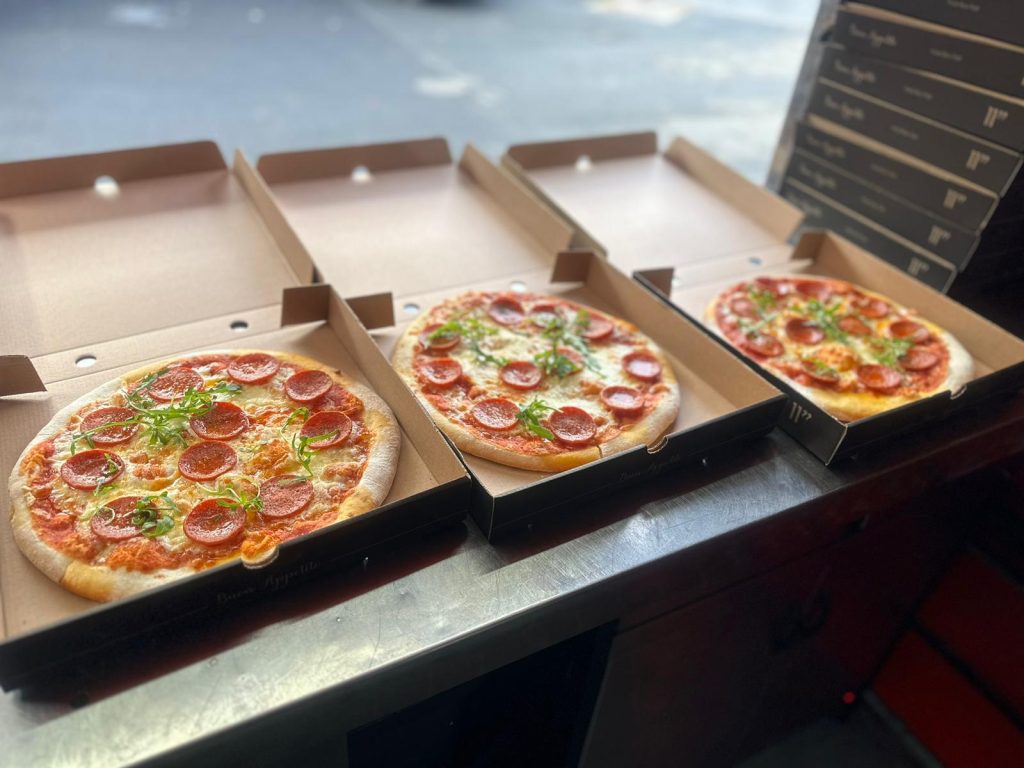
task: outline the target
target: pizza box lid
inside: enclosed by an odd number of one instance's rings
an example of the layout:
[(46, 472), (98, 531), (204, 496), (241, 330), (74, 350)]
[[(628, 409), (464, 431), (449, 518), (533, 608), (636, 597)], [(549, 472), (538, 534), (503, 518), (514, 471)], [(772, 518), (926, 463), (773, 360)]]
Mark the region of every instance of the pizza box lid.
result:
[[(237, 162), (229, 169), (215, 142), (201, 142), (0, 164), (0, 251), (3, 255), (5, 279), (0, 284), (0, 354), (35, 358), (65, 355), (74, 349), (79, 358), (108, 342), (189, 323), (280, 306), (282, 289), (312, 282), (312, 263), (272, 204), (256, 173)], [(39, 387), (23, 361), (6, 357), (0, 370), (0, 396)], [(59, 377), (83, 372), (73, 359), (47, 371)], [(233, 328), (245, 331), (247, 320), (238, 319)]]
[(850, 423), (841, 422), (790, 387), (784, 379), (773, 375), (721, 340), (731, 351), (785, 392), (791, 398), (779, 423), (826, 463), (850, 454), (870, 443), (913, 428), (998, 393), (1015, 391), (1024, 385), (1024, 341), (962, 305), (833, 232), (805, 232), (784, 262), (756, 267), (742, 254), (708, 265), (684, 264), (668, 268), (636, 271), (634, 276), (694, 321), (703, 322), (705, 308), (719, 292), (740, 281), (767, 274), (809, 274), (842, 279), (880, 293), (934, 321), (957, 338), (974, 359), (973, 379), (953, 393), (948, 391)]
[(740, 253), (772, 264), (786, 260), (789, 249), (787, 242), (803, 218), (798, 209), (759, 185), (753, 183), (685, 139), (676, 137), (662, 154), (658, 152), (655, 132), (636, 133), (513, 145), (501, 161), (573, 229), (575, 239), (606, 255), (614, 264), (627, 271), (664, 266), (668, 264), (705, 262)]
[(473, 511), (488, 537), (520, 524), (526, 518), (598, 488), (607, 489), (678, 465), (694, 452), (705, 451), (725, 441), (760, 435), (769, 430), (782, 403), (778, 391), (726, 354), (698, 328), (668, 310), (605, 259), (588, 251), (568, 223), (545, 206), (523, 182), (469, 145), (455, 165), (443, 140), (427, 140), (269, 155), (260, 158), (257, 167), (326, 279), (345, 285), (348, 292), (393, 290), (397, 326), (374, 334), (386, 352), (423, 308), (462, 290), (533, 290), (563, 295), (634, 322), (668, 353), (687, 395), (676, 421), (661, 440), (571, 470), (552, 474), (515, 469), (464, 454), (481, 490)]

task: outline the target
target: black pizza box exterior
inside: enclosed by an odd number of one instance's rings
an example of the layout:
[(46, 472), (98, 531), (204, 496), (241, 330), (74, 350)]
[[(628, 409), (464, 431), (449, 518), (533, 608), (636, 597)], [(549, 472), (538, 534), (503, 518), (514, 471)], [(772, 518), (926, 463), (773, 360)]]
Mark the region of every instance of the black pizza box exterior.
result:
[(1010, 44), (867, 6), (849, 4), (838, 11), (833, 32), (833, 41), (849, 49), (910, 67), (940, 74), (1015, 97), (1024, 99), (1024, 47)]
[(957, 278), (957, 271), (953, 265), (901, 238), (875, 223), (792, 178), (786, 178), (779, 193), (805, 213), (803, 228), (830, 229), (939, 291), (948, 292)]
[(1024, 203), (1012, 210), (1009, 205), (1004, 207), (994, 193), (975, 186), (935, 167), (830, 123), (802, 121), (796, 125), (795, 147), (817, 158), (921, 207), (968, 230), (979, 230), (991, 220), (1024, 215)]
[(1020, 153), (939, 123), (822, 78), (816, 84), (811, 94), (808, 109), (810, 113), (870, 137), (970, 181), (999, 195), (1004, 194), (1016, 178), (1021, 165)]
[(999, 94), (938, 75), (910, 69), (828, 45), (825, 49), (819, 71), (820, 76), (863, 93), (1018, 151), (1024, 149), (1024, 101)]
[[(705, 327), (707, 332), (789, 396), (781, 413), (779, 425), (826, 464), (846, 458), (878, 442), (888, 440), (967, 407), (981, 406), (988, 397), (1015, 392), (1024, 385), (1024, 341), (833, 233), (806, 232), (793, 249), (789, 264), (775, 267), (774, 274), (808, 274), (842, 279), (885, 295), (940, 325), (956, 337), (974, 359), (974, 378), (955, 392), (941, 392), (916, 402), (847, 424), (838, 420), (787, 384), (785, 380), (768, 372)], [(766, 270), (739, 272), (727, 265), (713, 274), (687, 267), (636, 273), (635, 278), (686, 317), (703, 319), (706, 306), (718, 293), (736, 283), (770, 272)]]
[(811, 188), (912, 242), (954, 266), (959, 271), (964, 271), (976, 255), (1001, 252), (1020, 246), (1023, 217), (990, 223), (982, 232), (968, 230), (930, 213), (905, 200), (864, 182), (799, 149), (794, 151), (788, 170), (788, 177)]
[(789, 248), (786, 243), (802, 219), (798, 210), (769, 191), (747, 179), (683, 138), (675, 139), (664, 152), (659, 152), (654, 131), (514, 145), (505, 153), (501, 163), (574, 230), (574, 241), (606, 255), (617, 266), (627, 272), (672, 263), (710, 261), (744, 252), (766, 264), (786, 259)]
[(665, 351), (680, 382), (682, 406), (676, 421), (659, 440), (564, 472), (546, 473), (519, 470), (463, 453), (463, 459), (475, 479), (472, 515), (490, 540), (538, 518), (566, 514), (585, 497), (605, 493), (699, 461), (711, 449), (764, 435), (775, 421), (782, 399), (776, 390), (726, 354), (695, 325), (669, 310), (625, 275), (594, 253), (566, 250), (576, 245), (572, 228), (540, 203), (526, 187), (470, 146), (455, 164), (443, 139), (425, 140), (262, 156), (257, 166), (289, 221), (306, 244), (325, 280), (343, 281), (354, 294), (390, 290), (385, 309), (401, 318), (395, 328), (373, 332), (380, 346), (388, 353), (418, 313), (463, 290), (531, 291), (559, 295), (633, 322)]
[(17, 550), (9, 524), (0, 524), (0, 592), (3, 614), (0, 684), (7, 689), (52, 676), (94, 654), (115, 654), (117, 645), (168, 632), (176, 620), (225, 610), (330, 573), (368, 550), (464, 518), (470, 499), (470, 480), (461, 463), (380, 354), (354, 309), (327, 285), (311, 285), (314, 265), (240, 152), (230, 169), (214, 143), (190, 144), (0, 165), (0, 244), (10, 276), (0, 287), (0, 467), (4, 476), (0, 507), (9, 509), (7, 479), (20, 453), (59, 409), (107, 381), (150, 362), (206, 349), (259, 348), (302, 354), (324, 362), (374, 389), (389, 404), (401, 427), (402, 445), (395, 480), (383, 507), (280, 545), (276, 559), (259, 569), (232, 562), (123, 600), (100, 605), (68, 592), (42, 574)]
[(1015, 0), (940, 0), (924, 3), (919, 0), (864, 0), (865, 4), (874, 6), (968, 32), (1024, 46), (1024, 6)]

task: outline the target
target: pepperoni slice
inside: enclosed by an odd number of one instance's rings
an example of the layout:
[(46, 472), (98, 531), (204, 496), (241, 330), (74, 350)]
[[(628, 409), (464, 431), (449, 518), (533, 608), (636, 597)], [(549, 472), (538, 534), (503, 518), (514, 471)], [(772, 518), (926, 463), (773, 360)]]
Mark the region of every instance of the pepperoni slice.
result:
[(838, 372), (829, 370), (829, 368), (820, 364), (815, 364), (814, 360), (801, 360), (801, 366), (803, 373), (815, 382), (822, 385), (831, 386), (838, 384), (840, 380)]
[(206, 546), (215, 546), (226, 543), (234, 539), (243, 531), (246, 519), (246, 512), (238, 506), (223, 506), (217, 502), (225, 500), (212, 498), (203, 500), (192, 509), (183, 521), (183, 531), (188, 538), (197, 543)]
[(419, 341), (424, 350), (431, 352), (443, 352), (448, 351), (456, 347), (461, 342), (461, 335), (454, 331), (446, 331), (434, 337), (433, 336), (442, 326), (441, 322), (427, 325), (420, 334)]
[(586, 326), (579, 334), (590, 341), (598, 341), (609, 337), (614, 330), (614, 324), (611, 320), (604, 316), (596, 313), (590, 312), (587, 321)]
[(95, 429), (100, 430), (89, 435), (92, 442), (98, 445), (111, 445), (124, 442), (132, 438), (139, 428), (138, 424), (115, 426), (104, 429), (98, 429), (106, 424), (128, 421), (135, 416), (135, 412), (130, 408), (110, 406), (98, 409), (86, 415), (83, 419), (81, 425), (81, 432), (88, 432)]
[(632, 376), (643, 381), (654, 381), (661, 375), (662, 369), (660, 361), (652, 353), (641, 351), (634, 351), (624, 356), (622, 365), (625, 371)]
[(180, 367), (171, 370), (156, 379), (143, 393), (158, 401), (167, 402), (179, 399), (189, 390), (200, 391), (203, 387), (203, 377), (191, 368)]
[(580, 371), (584, 365), (584, 359), (582, 354), (577, 349), (566, 346), (560, 346), (556, 348), (556, 353), (570, 360)]
[(898, 372), (884, 365), (868, 364), (859, 366), (856, 372), (858, 378), (863, 385), (869, 389), (881, 392), (889, 391), (902, 384), (902, 378)]
[(195, 433), (201, 438), (208, 440), (229, 440), (241, 434), (249, 425), (249, 420), (245, 412), (238, 406), (232, 403), (224, 402), (215, 402), (210, 410), (205, 414), (193, 417), (190, 421), (190, 425)]
[(123, 471), (124, 465), (121, 459), (115, 454), (109, 451), (101, 450), (87, 450), (75, 454), (66, 460), (62, 465), (60, 471), (61, 476), (68, 485), (79, 490), (93, 490), (102, 484), (108, 484)]
[(559, 441), (571, 446), (580, 446), (591, 442), (596, 434), (597, 427), (592, 417), (585, 410), (572, 406), (567, 406), (552, 413), (548, 419), (548, 427)]
[(880, 299), (863, 296), (854, 301), (854, 305), (859, 313), (866, 317), (874, 319), (879, 319), (884, 317), (890, 313), (890, 307), (888, 303)]
[(270, 518), (282, 518), (294, 515), (306, 508), (312, 501), (314, 497), (314, 491), (312, 483), (308, 480), (296, 475), (284, 475), (275, 477), (263, 483), (260, 488), (260, 497), (263, 503), (260, 512), (262, 516)]
[(557, 306), (553, 303), (549, 302), (543, 302), (534, 305), (530, 311), (530, 320), (536, 325), (543, 328), (560, 319)]
[(857, 317), (851, 316), (843, 316), (837, 323), (838, 327), (845, 332), (859, 336), (866, 336), (872, 333), (871, 328)]
[(505, 398), (487, 398), (476, 403), (470, 411), (470, 415), (479, 425), (488, 429), (499, 431), (509, 430), (517, 424), (517, 415), (520, 409), (515, 403)]
[(340, 411), (321, 411), (310, 417), (303, 426), (301, 432), (302, 437), (310, 438), (322, 435), (330, 435), (332, 436), (308, 443), (309, 448), (322, 449), (332, 447), (345, 441), (350, 435), (352, 428), (352, 421), (346, 414)]
[(811, 345), (818, 344), (824, 339), (825, 335), (824, 331), (817, 325), (804, 319), (795, 318), (788, 321), (785, 328), (787, 336), (794, 341), (802, 344)]
[(822, 282), (807, 280), (803, 280), (796, 283), (796, 288), (799, 293), (807, 297), (819, 300), (821, 302), (827, 301), (834, 293), (833, 289), (828, 285)]
[(436, 358), (419, 363), (416, 368), (427, 382), (437, 387), (448, 387), (455, 383), (462, 375), (462, 366), (458, 361), (452, 358)]
[(514, 298), (505, 296), (499, 297), (492, 301), (487, 310), (488, 315), (497, 323), (504, 326), (508, 326), (515, 325), (522, 321), (526, 314), (523, 305)]
[(284, 386), (285, 392), (289, 398), (296, 402), (305, 403), (311, 402), (325, 394), (330, 390), (334, 383), (332, 379), (326, 372), (318, 370), (305, 370), (294, 374), (287, 379)]
[(794, 289), (793, 284), (789, 282), (770, 278), (758, 278), (753, 282), (756, 289), (769, 292), (776, 298), (780, 298), (788, 295), (792, 293)]
[(939, 362), (940, 356), (928, 350), (917, 347), (911, 347), (905, 355), (898, 360), (903, 368), (910, 371), (925, 371), (935, 366)]
[(745, 336), (741, 344), (744, 349), (755, 354), (766, 357), (774, 357), (783, 354), (784, 348), (782, 344), (774, 337), (770, 335), (761, 333), (756, 333), (752, 335)]
[(141, 533), (140, 527), (131, 522), (137, 511), (137, 502), (142, 498), (138, 496), (129, 496), (112, 500), (99, 509), (90, 519), (90, 528), (96, 536), (106, 541), (115, 542), (127, 540)]
[(915, 343), (921, 343), (925, 341), (929, 338), (930, 334), (927, 328), (919, 323), (907, 320), (900, 320), (893, 323), (889, 326), (889, 333), (894, 338), (905, 339), (909, 339)]
[(620, 385), (611, 385), (602, 389), (600, 393), (601, 400), (610, 410), (625, 416), (634, 416), (642, 412), (644, 405), (644, 396), (640, 391), (632, 387)]
[(750, 319), (757, 319), (759, 315), (757, 307), (751, 299), (745, 296), (737, 296), (730, 301), (729, 306), (734, 314)]
[(202, 442), (185, 450), (180, 457), (178, 465), (182, 475), (192, 480), (203, 481), (212, 479), (232, 469), (237, 464), (237, 457), (234, 450), (223, 442)]
[(539, 367), (529, 361), (513, 361), (500, 368), (499, 377), (505, 384), (516, 389), (525, 390), (532, 389), (539, 385), (542, 379), (542, 373)]
[(245, 384), (256, 384), (265, 382), (272, 378), (280, 368), (281, 363), (277, 358), (265, 353), (250, 353), (234, 358), (229, 364), (227, 370), (229, 376), (237, 382)]

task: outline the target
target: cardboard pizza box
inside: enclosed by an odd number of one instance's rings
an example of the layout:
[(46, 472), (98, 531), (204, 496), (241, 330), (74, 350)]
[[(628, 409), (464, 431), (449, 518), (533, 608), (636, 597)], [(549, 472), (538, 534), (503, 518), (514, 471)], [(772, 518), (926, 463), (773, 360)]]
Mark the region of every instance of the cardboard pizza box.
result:
[(463, 454), (464, 460), (477, 481), (472, 513), (489, 539), (539, 516), (555, 514), (586, 497), (603, 493), (700, 460), (711, 450), (766, 433), (779, 412), (779, 395), (689, 321), (668, 309), (603, 259), (589, 252), (570, 250), (586, 242), (575, 238), (571, 227), (541, 204), (528, 189), (469, 145), (456, 165), (442, 139), (267, 155), (257, 165), (290, 223), (308, 248), (323, 276), (353, 294), (390, 291), (397, 322), (393, 328), (376, 330), (373, 335), (387, 355), (412, 319), (443, 299), (469, 289), (543, 292), (564, 296), (633, 322), (667, 352), (681, 385), (682, 409), (671, 429), (656, 442), (564, 472), (552, 474), (520, 470)]
[(391, 406), (403, 433), (395, 481), (383, 507), (279, 546), (276, 559), (261, 569), (230, 563), (124, 600), (102, 605), (78, 597), (49, 580), (20, 554), (7, 524), (0, 525), (0, 596), (4, 613), (0, 646), (0, 684), (6, 689), (45, 675), (144, 631), (152, 632), (181, 617), (252, 600), (330, 571), (394, 539), (463, 519), (472, 487), (464, 467), (391, 368), (363, 327), (376, 321), (371, 312), (362, 318), (327, 285), (312, 285), (313, 261), (270, 199), (266, 188), (239, 152), (229, 169), (215, 144), (208, 142), (0, 165), (0, 246), (7, 278), (0, 287), (0, 508), (8, 509), (7, 479), (20, 453), (57, 410), (98, 385), (149, 362), (204, 349), (257, 348), (300, 353), (329, 364), (375, 390)]
[(684, 139), (677, 137), (663, 153), (658, 153), (656, 133), (647, 132), (515, 145), (509, 149), (501, 163), (574, 229), (574, 245), (587, 246), (608, 256), (612, 263), (626, 271), (680, 263), (710, 262), (744, 253), (754, 263), (771, 264), (786, 260), (789, 249), (786, 242), (800, 224), (801, 212), (782, 199), (750, 181)]
[(780, 425), (826, 464), (851, 455), (876, 442), (889, 439), (997, 395), (1011, 393), (1024, 386), (1024, 342), (998, 326), (834, 233), (809, 232), (802, 236), (785, 263), (765, 269), (752, 269), (741, 263), (723, 264), (713, 271), (683, 264), (675, 268), (637, 272), (635, 277), (683, 315), (700, 322), (708, 304), (721, 291), (738, 282), (764, 274), (810, 274), (842, 279), (883, 294), (948, 330), (967, 349), (974, 361), (973, 379), (955, 392), (942, 392), (916, 402), (847, 424), (839, 421), (777, 377), (722, 341), (735, 355), (787, 393), (789, 400), (780, 417)]

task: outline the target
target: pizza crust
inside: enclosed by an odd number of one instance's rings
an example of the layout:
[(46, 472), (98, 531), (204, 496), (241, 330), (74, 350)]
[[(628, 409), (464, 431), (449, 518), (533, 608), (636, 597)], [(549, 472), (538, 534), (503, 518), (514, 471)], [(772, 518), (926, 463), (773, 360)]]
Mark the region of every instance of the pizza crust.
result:
[[(949, 356), (946, 377), (933, 389), (920, 393), (915, 396), (874, 394), (868, 397), (826, 389), (806, 386), (777, 372), (746, 355), (812, 402), (816, 404), (841, 421), (848, 422), (870, 417), (901, 406), (924, 399), (945, 391), (956, 392), (973, 378), (974, 363), (970, 354), (952, 334), (929, 320), (922, 317), (885, 295), (845, 281), (811, 275), (796, 274), (792, 275), (771, 275), (757, 276), (770, 279), (791, 280), (816, 280), (828, 284), (852, 287), (869, 297), (878, 299), (907, 312), (916, 321), (923, 325), (946, 346)], [(717, 310), (727, 294), (724, 290), (714, 297), (705, 309), (704, 323), (710, 330), (732, 347), (731, 342), (717, 322)]]
[(628, 425), (620, 434), (605, 442), (573, 450), (550, 454), (524, 454), (489, 442), (462, 424), (452, 420), (425, 398), (419, 396), (420, 383), (414, 369), (414, 364), (419, 335), (427, 323), (431, 309), (410, 324), (396, 345), (392, 354), (392, 365), (442, 432), (463, 452), (500, 464), (526, 470), (549, 473), (565, 471), (641, 445), (651, 445), (674, 424), (680, 405), (678, 383), (669, 360), (662, 350), (630, 323), (619, 318), (613, 318), (622, 328), (642, 337), (647, 343), (647, 348), (662, 365), (661, 383), (666, 390), (656, 406), (646, 417)]
[[(21, 471), (22, 463), (34, 447), (64, 430), (71, 417), (92, 403), (106, 400), (127, 384), (137, 381), (176, 362), (202, 355), (228, 354), (241, 355), (257, 352), (267, 352), (282, 361), (305, 368), (323, 370), (336, 382), (358, 397), (363, 403), (362, 421), (374, 436), (360, 481), (337, 509), (336, 522), (355, 517), (381, 505), (388, 496), (396, 472), (401, 440), (401, 431), (390, 409), (378, 395), (366, 386), (317, 361), (294, 353), (246, 349), (204, 351), (168, 359), (135, 369), (84, 394), (57, 412), (23, 451), (16, 462), (9, 479), (10, 521), (16, 544), (28, 560), (49, 578), (74, 593), (92, 600), (104, 602), (125, 597), (193, 575), (197, 572), (188, 567), (142, 572), (91, 564), (77, 560), (50, 547), (33, 529), (31, 506), (34, 499)], [(263, 567), (276, 559), (276, 547), (249, 561), (234, 555), (223, 562), (239, 558), (249, 567)]]

